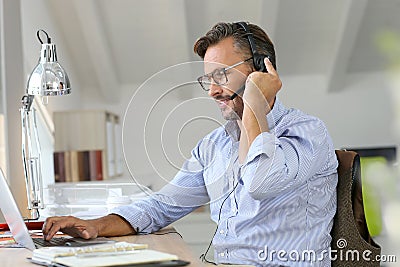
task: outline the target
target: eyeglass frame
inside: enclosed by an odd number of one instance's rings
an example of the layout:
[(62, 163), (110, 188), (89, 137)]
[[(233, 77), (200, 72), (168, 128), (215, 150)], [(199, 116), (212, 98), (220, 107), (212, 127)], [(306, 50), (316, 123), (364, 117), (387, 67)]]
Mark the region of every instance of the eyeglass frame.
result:
[[(207, 74), (205, 74), (197, 78), (197, 80), (200, 85), (204, 91), (209, 91), (210, 89), (208, 88), (207, 90), (206, 88), (203, 84), (202, 79), (205, 77), (207, 77), (209, 81), (213, 80), (216, 85), (221, 86), (226, 85), (228, 82), (228, 77), (226, 72), (231, 69), (236, 67), (254, 58), (252, 57), (249, 58), (244, 60), (243, 60), (230, 66), (224, 68), (220, 68), (216, 69), (211, 72)], [(226, 80), (224, 83), (220, 83), (216, 82), (213, 76), (217, 71), (222, 71), (225, 77), (225, 81)]]

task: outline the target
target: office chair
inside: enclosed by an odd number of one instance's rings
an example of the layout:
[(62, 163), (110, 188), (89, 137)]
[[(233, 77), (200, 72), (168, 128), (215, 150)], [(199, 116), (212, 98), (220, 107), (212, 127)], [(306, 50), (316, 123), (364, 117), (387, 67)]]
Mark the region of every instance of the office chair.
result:
[(376, 261), (377, 257), (381, 252), (381, 248), (371, 238), (367, 225), (365, 217), (362, 194), (360, 162), (360, 158), (358, 154), (352, 151), (335, 150), (339, 164), (338, 168), (337, 203), (337, 211), (334, 220), (333, 227), (331, 231), (332, 240), (331, 244), (332, 254), (332, 267), (352, 266), (365, 267), (379, 266), (380, 262)]

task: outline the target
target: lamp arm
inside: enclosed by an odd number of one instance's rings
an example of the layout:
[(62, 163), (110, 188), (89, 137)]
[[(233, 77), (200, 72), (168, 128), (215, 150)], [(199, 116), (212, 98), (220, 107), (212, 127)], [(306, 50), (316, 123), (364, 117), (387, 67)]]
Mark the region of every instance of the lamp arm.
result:
[[(38, 30), (37, 36), (41, 44), (41, 49), (39, 61), (29, 76), (25, 94), (22, 98), (22, 106), (20, 110), (22, 129), (22, 157), (26, 188), (28, 203), (28, 209), (32, 211), (32, 218), (39, 219), (39, 209), (44, 208), (43, 195), (42, 173), (41, 164), (41, 151), (36, 120), (36, 109), (32, 106), (35, 95), (47, 97), (48, 96), (58, 96), (70, 94), (71, 90), (70, 82), (67, 74), (57, 60), (56, 47), (54, 43), (51, 43), (51, 39), (45, 30)], [(46, 35), (46, 42), (43, 42), (40, 36), (40, 32)]]
[(22, 108), (20, 108), (22, 129), (22, 157), (28, 204), (28, 209), (32, 211), (31, 215), (33, 219), (37, 219), (39, 215), (38, 209), (44, 208), (43, 195), (43, 190), (41, 166), (41, 153), (36, 120), (36, 110), (32, 106), (34, 99), (33, 95), (25, 94), (22, 99)]

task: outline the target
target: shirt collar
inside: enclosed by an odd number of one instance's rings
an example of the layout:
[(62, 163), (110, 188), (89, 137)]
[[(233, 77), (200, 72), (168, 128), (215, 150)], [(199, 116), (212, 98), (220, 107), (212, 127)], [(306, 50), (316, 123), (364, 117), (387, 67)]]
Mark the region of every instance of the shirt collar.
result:
[[(275, 126), (279, 123), (282, 118), (287, 111), (287, 108), (279, 101), (278, 97), (276, 97), (274, 105), (272, 109), (267, 115), (268, 126), (270, 131), (274, 130)], [(238, 141), (239, 139), (240, 133), (240, 129), (235, 120), (230, 120), (224, 125), (226, 134), (230, 136), (233, 140)]]

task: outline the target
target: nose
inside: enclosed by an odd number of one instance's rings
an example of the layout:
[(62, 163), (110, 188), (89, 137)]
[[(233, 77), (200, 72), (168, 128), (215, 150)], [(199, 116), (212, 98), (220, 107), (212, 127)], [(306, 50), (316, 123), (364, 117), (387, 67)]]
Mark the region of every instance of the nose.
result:
[(218, 85), (217, 84), (213, 82), (209, 87), (208, 95), (211, 97), (216, 97), (214, 96), (221, 95), (223, 91), (223, 90), (222, 86)]

